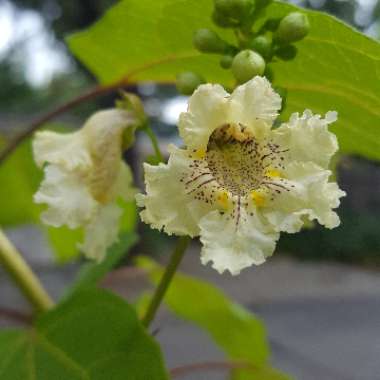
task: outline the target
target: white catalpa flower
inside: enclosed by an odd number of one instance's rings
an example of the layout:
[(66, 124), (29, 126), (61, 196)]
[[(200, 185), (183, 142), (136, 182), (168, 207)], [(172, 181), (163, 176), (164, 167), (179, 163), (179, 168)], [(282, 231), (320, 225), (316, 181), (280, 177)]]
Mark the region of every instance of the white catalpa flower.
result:
[(33, 150), (35, 161), (39, 167), (44, 167), (45, 177), (38, 191), (34, 197), (35, 202), (47, 204), (48, 208), (42, 214), (41, 218), (44, 223), (57, 227), (65, 225), (72, 228), (84, 227), (85, 234), (83, 243), (79, 246), (86, 256), (99, 260), (103, 259), (107, 248), (118, 239), (119, 219), (123, 211), (116, 203), (118, 198), (133, 199), (134, 191), (132, 184), (132, 176), (129, 168), (122, 160), (122, 139), (123, 131), (134, 121), (126, 110), (112, 109), (96, 113), (88, 119), (81, 129), (73, 133), (62, 134), (49, 131), (37, 132), (33, 142)]
[(168, 165), (153, 166), (145, 164), (146, 195), (138, 194), (138, 205), (145, 208), (141, 213), (142, 220), (169, 234), (199, 236), (203, 246), (201, 254), (202, 263), (213, 262), (213, 267), (220, 272), (227, 270), (234, 274), (253, 264), (261, 264), (272, 254), (281, 231), (292, 232), (299, 231), (306, 220), (315, 220), (329, 228), (337, 227), (339, 219), (333, 209), (339, 206), (339, 198), (346, 194), (333, 182), (329, 182), (330, 172), (327, 168), (330, 159), (338, 147), (335, 135), (328, 131), (328, 124), (336, 120), (336, 114), (330, 111), (324, 119), (307, 111), (301, 117), (297, 114), (292, 115), (290, 122), (275, 129), (271, 128), (281, 106), (281, 97), (272, 90), (270, 83), (265, 78), (257, 77), (238, 87), (230, 96), (220, 85), (202, 84), (190, 98), (187, 112), (180, 114), (179, 130), (186, 146), (185, 150), (171, 146)]

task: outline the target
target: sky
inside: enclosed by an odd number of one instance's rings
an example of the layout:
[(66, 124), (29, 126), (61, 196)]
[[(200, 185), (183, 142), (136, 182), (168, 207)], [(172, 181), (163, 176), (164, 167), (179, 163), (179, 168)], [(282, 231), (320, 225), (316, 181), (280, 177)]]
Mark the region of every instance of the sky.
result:
[(54, 75), (70, 70), (72, 64), (70, 59), (49, 31), (39, 13), (34, 11), (16, 10), (12, 4), (5, 0), (0, 0), (0, 60), (4, 59), (9, 53), (12, 47), (16, 48), (16, 52), (15, 59), (22, 63), (23, 68), (26, 79), (34, 86), (43, 86), (49, 83)]

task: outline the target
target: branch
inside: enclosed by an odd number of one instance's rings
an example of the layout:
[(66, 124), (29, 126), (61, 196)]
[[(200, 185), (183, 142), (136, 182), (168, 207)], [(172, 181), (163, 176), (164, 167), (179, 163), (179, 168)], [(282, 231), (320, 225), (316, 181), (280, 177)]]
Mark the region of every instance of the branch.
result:
[(185, 365), (171, 369), (170, 374), (173, 379), (183, 376), (189, 373), (200, 371), (219, 370), (247, 369), (248, 370), (254, 371), (257, 369), (251, 363), (242, 361), (206, 361), (208, 362), (203, 362)]
[(31, 135), (40, 127), (47, 122), (52, 119), (61, 114), (82, 103), (96, 98), (96, 97), (110, 93), (123, 86), (124, 82), (121, 81), (109, 86), (97, 86), (81, 95), (54, 109), (41, 117), (37, 119), (29, 125), (8, 144), (0, 154), (0, 163), (4, 161), (17, 147), (20, 143)]
[(44, 124), (52, 119), (82, 103), (113, 92), (126, 86), (134, 82), (130, 80), (134, 76), (149, 69), (162, 64), (178, 60), (189, 58), (193, 58), (196, 54), (184, 54), (183, 56), (177, 55), (171, 55), (148, 63), (132, 70), (120, 80), (108, 85), (102, 86), (100, 85), (93, 88), (81, 95), (54, 109), (36, 120), (29, 125), (6, 146), (0, 153), (0, 164), (16, 149), (19, 144), (31, 135), (35, 131)]
[(0, 318), (3, 318), (19, 322), (23, 324), (30, 324), (32, 320), (32, 316), (28, 314), (12, 309), (4, 308), (5, 307), (0, 307)]

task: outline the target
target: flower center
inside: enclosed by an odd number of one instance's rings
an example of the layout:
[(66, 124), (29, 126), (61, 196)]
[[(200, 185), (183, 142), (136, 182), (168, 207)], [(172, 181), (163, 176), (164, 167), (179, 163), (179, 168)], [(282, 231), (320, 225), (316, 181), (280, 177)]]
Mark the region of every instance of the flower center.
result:
[(202, 200), (208, 203), (216, 203), (223, 209), (233, 209), (248, 205), (249, 198), (258, 206), (263, 206), (268, 198), (273, 198), (273, 194), (289, 190), (283, 183), (282, 173), (284, 169), (284, 154), (287, 150), (281, 150), (280, 146), (267, 139), (256, 139), (244, 125), (226, 124), (214, 131), (210, 138), (206, 151), (193, 151), (191, 155), (193, 162), (190, 166), (192, 174), (183, 178), (188, 194), (194, 195), (195, 199)]
[(247, 136), (240, 136), (241, 142), (229, 132), (228, 126), (224, 126), (215, 131), (210, 138), (205, 158), (209, 169), (218, 184), (233, 195), (244, 196), (250, 191), (259, 187), (263, 178), (264, 164), (259, 151), (259, 145), (253, 137)]

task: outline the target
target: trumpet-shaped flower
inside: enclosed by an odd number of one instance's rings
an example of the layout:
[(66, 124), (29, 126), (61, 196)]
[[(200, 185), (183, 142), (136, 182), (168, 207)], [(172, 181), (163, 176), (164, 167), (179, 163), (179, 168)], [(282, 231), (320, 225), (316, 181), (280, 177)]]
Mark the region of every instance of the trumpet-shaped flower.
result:
[(281, 99), (265, 78), (256, 77), (238, 88), (230, 95), (220, 85), (202, 84), (190, 98), (187, 112), (180, 114), (179, 131), (187, 147), (181, 149), (171, 146), (168, 164), (153, 166), (145, 164), (146, 195), (138, 194), (137, 199), (139, 206), (144, 207), (141, 213), (142, 220), (169, 234), (199, 236), (203, 246), (201, 253), (201, 263), (213, 262), (213, 267), (220, 272), (227, 270), (234, 274), (253, 264), (261, 264), (272, 254), (281, 231), (293, 233), (299, 231), (307, 219), (317, 221), (330, 229), (339, 225), (339, 218), (333, 209), (339, 206), (339, 198), (344, 195), (335, 182), (329, 182), (330, 172), (327, 168), (330, 160), (338, 147), (335, 135), (328, 131), (328, 124), (336, 120), (336, 112), (329, 112), (324, 119), (307, 111), (301, 116), (293, 114), (289, 122), (276, 129), (271, 128), (281, 106)]
[(84, 228), (84, 242), (79, 246), (86, 256), (99, 260), (103, 258), (108, 247), (117, 240), (119, 228), (119, 219), (123, 211), (117, 204), (117, 198), (132, 199), (134, 195), (134, 190), (132, 186), (132, 176), (129, 168), (122, 160), (122, 140), (123, 132), (134, 120), (126, 110), (113, 109), (96, 113), (88, 119), (81, 129), (73, 133), (62, 134), (49, 131), (37, 132), (33, 142), (33, 150), (35, 161), (39, 167), (44, 167), (45, 176), (38, 191), (34, 197), (35, 202), (47, 204), (48, 208), (41, 214), (42, 222), (55, 227), (66, 225), (72, 229), (80, 227)]

